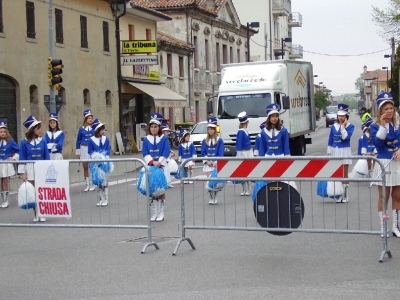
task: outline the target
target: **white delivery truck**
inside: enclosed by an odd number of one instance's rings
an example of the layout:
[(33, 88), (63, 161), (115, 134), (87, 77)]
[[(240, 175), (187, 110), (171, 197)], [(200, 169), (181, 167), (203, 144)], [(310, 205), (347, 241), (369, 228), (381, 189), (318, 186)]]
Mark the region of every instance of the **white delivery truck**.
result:
[(307, 134), (314, 131), (316, 126), (313, 78), (313, 70), (310, 62), (287, 60), (280, 60), (276, 61), (268, 61), (230, 64), (222, 65), (221, 78), (216, 106), (217, 112), (215, 115), (212, 100), (208, 102), (208, 112), (217, 116), (218, 120), (220, 135), (225, 145), (225, 155), (236, 155), (235, 143), (239, 123), (236, 115), (245, 110), (249, 118), (248, 130), (254, 146), (255, 136), (260, 133), (260, 124), (266, 120), (266, 106), (272, 103), (277, 103), (281, 107), (280, 118), (290, 135), (290, 147), (291, 155), (304, 155), (306, 151), (306, 144), (311, 144), (311, 138), (307, 138)]

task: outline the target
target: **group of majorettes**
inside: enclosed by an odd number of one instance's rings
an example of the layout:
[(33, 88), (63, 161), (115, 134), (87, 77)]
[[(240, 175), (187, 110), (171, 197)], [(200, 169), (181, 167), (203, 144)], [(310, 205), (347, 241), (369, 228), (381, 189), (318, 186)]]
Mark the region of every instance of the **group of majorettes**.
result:
[[(22, 139), (19, 146), (11, 137), (5, 120), (0, 120), (0, 158), (4, 161), (18, 160), (22, 162), (26, 160), (63, 160), (62, 152), (65, 135), (59, 126), (59, 121), (57, 113), (50, 113), (49, 117), (48, 130), (42, 135), (42, 122), (37, 120), (34, 116), (30, 115), (23, 123), (27, 130), (24, 140)], [(94, 153), (100, 152), (110, 155), (110, 146), (108, 138), (104, 135), (105, 127), (98, 119), (94, 120), (91, 111), (87, 109), (84, 112), (84, 121), (83, 126), (79, 128), (76, 145), (76, 151), (78, 158), (85, 159), (90, 159)], [(13, 164), (1, 164), (0, 168), (0, 172), (2, 196), (1, 208), (7, 208), (9, 204), (10, 176), (15, 175), (15, 169)], [(18, 171), (23, 181), (29, 181), (33, 186), (35, 182), (34, 166), (33, 163), (18, 164)], [(107, 182), (102, 186), (100, 186), (100, 200), (97, 206), (106, 206), (108, 203), (108, 195)], [(88, 191), (95, 190), (89, 179), (88, 161), (81, 164), (83, 164), (86, 187), (84, 191)], [(34, 222), (40, 221), (44, 222), (45, 218), (37, 217), (35, 209), (35, 215)]]

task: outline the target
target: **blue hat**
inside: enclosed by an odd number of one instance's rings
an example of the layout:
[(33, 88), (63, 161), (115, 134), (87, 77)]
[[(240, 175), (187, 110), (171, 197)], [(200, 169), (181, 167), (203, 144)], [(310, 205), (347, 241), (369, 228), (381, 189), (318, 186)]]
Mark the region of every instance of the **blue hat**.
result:
[(164, 122), (161, 124), (162, 131), (170, 131), (170, 129), (168, 123)]
[(186, 130), (182, 130), (184, 131), (181, 131), (179, 135), (181, 140), (183, 140), (186, 135), (190, 134), (190, 132)]
[(369, 117), (367, 118), (366, 119), (366, 120), (364, 124), (365, 125), (368, 127), (373, 123), (373, 119)]
[(261, 123), (259, 127), (260, 127), (261, 131), (262, 130), (264, 129), (266, 125), (266, 121), (265, 121)]
[(338, 110), (337, 115), (346, 115), (348, 114), (348, 110), (349, 106), (345, 104), (338, 104)]
[(272, 114), (279, 114), (280, 106), (278, 104), (274, 103), (269, 105), (266, 107), (267, 118), (268, 117)]
[(83, 114), (84, 118), (88, 117), (89, 116), (93, 116), (93, 115), (90, 109), (85, 109), (87, 110), (84, 110)]
[(155, 112), (150, 115), (150, 119), (149, 124), (153, 124), (152, 123), (156, 124), (160, 126), (163, 119), (163, 116), (160, 114), (156, 112)]
[(376, 106), (377, 104), (378, 108), (379, 110), (383, 104), (389, 102), (393, 104), (394, 104), (393, 98), (391, 94), (386, 92), (382, 93), (378, 95)]
[(4, 120), (0, 120), (0, 128), (7, 128), (7, 122)]
[(105, 124), (104, 124), (97, 118), (96, 118), (91, 125), (92, 129), (95, 131)]
[(50, 113), (49, 116), (49, 121), (52, 120), (54, 120), (58, 122), (58, 114), (56, 113)]
[(25, 120), (26, 121), (22, 124), (28, 129), (30, 129), (40, 123), (42, 122), (37, 120), (31, 115)]
[(214, 127), (214, 129), (217, 125), (217, 118), (212, 116), (208, 118), (208, 122), (207, 127)]
[(246, 112), (244, 111), (238, 114), (239, 122), (242, 123), (246, 123), (248, 121), (248, 117)]

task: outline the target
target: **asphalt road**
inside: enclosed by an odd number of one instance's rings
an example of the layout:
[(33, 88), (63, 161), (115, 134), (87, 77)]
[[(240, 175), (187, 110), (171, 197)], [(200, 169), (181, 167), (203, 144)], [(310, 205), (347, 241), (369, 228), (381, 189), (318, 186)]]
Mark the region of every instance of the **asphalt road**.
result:
[[(186, 242), (182, 243), (177, 256), (171, 255), (181, 234), (180, 219), (180, 183), (176, 180), (173, 188), (168, 190), (165, 221), (153, 223), (154, 240), (158, 243), (160, 251), (150, 246), (145, 254), (141, 254), (147, 232), (141, 229), (46, 228), (0, 227), (1, 270), (0, 287), (0, 299), (118, 299), (261, 299), (398, 299), (398, 280), (400, 273), (399, 239), (392, 237), (387, 241), (394, 257), (378, 264), (383, 241), (376, 235), (309, 233), (294, 233), (281, 237), (262, 232), (243, 231), (187, 230), (186, 234), (194, 243), (196, 250), (192, 250)], [(137, 164), (132, 162), (125, 164), (119, 163), (112, 181), (116, 183), (110, 187), (110, 205), (105, 208), (96, 208), (96, 192), (82, 193), (81, 175), (76, 164), (70, 168), (71, 196), (74, 200), (73, 220), (66, 221), (48, 219), (47, 224), (67, 222), (93, 224), (123, 224), (129, 220), (143, 222), (144, 198), (136, 192), (135, 183)], [(210, 206), (201, 180), (191, 185), (185, 185), (185, 195), (191, 200), (187, 204), (187, 222), (210, 225), (219, 224), (257, 226), (252, 213), (251, 199), (239, 196), (240, 186), (230, 186), (224, 195), (220, 194), (218, 206)], [(366, 189), (365, 184), (353, 189), (350, 204), (340, 206), (333, 203), (323, 203), (316, 196), (311, 182), (301, 186), (301, 194), (306, 204), (306, 225), (312, 227), (311, 216), (315, 216), (314, 226), (321, 226), (321, 210), (326, 212), (326, 225), (333, 226), (336, 219), (338, 228), (343, 227), (343, 220), (349, 220), (349, 226), (357, 227), (357, 220), (377, 231), (379, 223), (375, 207), (376, 189)], [(314, 143), (308, 147), (307, 155), (325, 155), (329, 130), (320, 120), (318, 130), (311, 134)], [(23, 222), (31, 224), (33, 213), (19, 210), (15, 202), (9, 209), (0, 211), (0, 222)], [(353, 154), (357, 149), (357, 140), (361, 133), (359, 116), (353, 114), (349, 120), (358, 127), (352, 142)], [(203, 174), (199, 163), (193, 174), (198, 178)]]

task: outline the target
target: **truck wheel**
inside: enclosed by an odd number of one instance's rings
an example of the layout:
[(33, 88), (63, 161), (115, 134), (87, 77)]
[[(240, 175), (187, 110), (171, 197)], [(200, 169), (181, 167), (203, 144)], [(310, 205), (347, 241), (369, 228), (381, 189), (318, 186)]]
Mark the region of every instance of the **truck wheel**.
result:
[(329, 125), (326, 121), (326, 128), (330, 127), (329, 126)]

